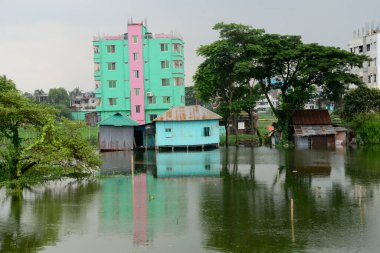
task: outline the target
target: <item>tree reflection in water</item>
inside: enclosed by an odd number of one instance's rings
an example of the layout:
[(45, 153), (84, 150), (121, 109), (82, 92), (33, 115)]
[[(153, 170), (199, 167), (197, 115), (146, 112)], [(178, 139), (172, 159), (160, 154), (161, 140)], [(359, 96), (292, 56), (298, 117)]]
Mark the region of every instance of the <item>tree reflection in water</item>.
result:
[(75, 180), (53, 181), (38, 186), (22, 187), (17, 185), (6, 189), (4, 187), (0, 189), (0, 252), (35, 252), (47, 245), (53, 245), (59, 241), (61, 236), (61, 224), (66, 222), (81, 225), (86, 221), (85, 217), (88, 210), (88, 206), (89, 202), (93, 201), (93, 194), (100, 189), (99, 181), (86, 179), (87, 180)]
[[(310, 248), (322, 250), (333, 247), (349, 248), (355, 242), (355, 248), (365, 247), (365, 242), (357, 242), (357, 238), (361, 236), (360, 229), (365, 225), (363, 207), (363, 189), (370, 186), (366, 184), (360, 190), (346, 181), (345, 175), (339, 171), (344, 169), (344, 151), (329, 152), (314, 150), (281, 150), (271, 166), (262, 164), (260, 158), (260, 149), (242, 150), (229, 148), (224, 150), (222, 173), (223, 180), (220, 186), (205, 185), (201, 203), (201, 218), (205, 236), (204, 241), (205, 247), (228, 252), (293, 252)], [(276, 167), (279, 172), (274, 172), (272, 180), (264, 180), (256, 178), (270, 170), (274, 171)], [(294, 235), (292, 235), (290, 204), (292, 198), (294, 202)], [(354, 175), (347, 166), (346, 174)], [(379, 172), (376, 179), (380, 179)], [(243, 157), (250, 157), (250, 160)]]

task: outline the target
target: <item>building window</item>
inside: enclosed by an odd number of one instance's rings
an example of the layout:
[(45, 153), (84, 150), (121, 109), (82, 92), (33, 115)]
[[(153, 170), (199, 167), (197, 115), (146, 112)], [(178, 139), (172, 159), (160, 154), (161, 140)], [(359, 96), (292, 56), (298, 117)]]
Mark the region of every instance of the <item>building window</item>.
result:
[(160, 45), (161, 51), (168, 51), (168, 43), (161, 43)]
[(108, 80), (108, 84), (109, 88), (116, 88), (116, 80)]
[(168, 138), (172, 137), (172, 129), (170, 128), (165, 128), (165, 136)]
[(115, 98), (111, 98), (107, 99), (109, 100), (109, 105), (112, 106), (116, 105), (117, 103), (117, 99)]
[(173, 43), (173, 52), (177, 53), (181, 53), (182, 51), (182, 45), (178, 43)]
[(376, 82), (377, 82), (376, 77), (377, 77), (375, 73), (373, 76), (373, 81)]
[(100, 88), (101, 85), (100, 80), (95, 80), (95, 85), (96, 89)]
[(162, 86), (169, 86), (170, 84), (170, 79), (168, 78), (164, 78), (160, 80), (162, 80)]
[(136, 105), (135, 107), (135, 111), (136, 113), (140, 113), (140, 110), (141, 106), (140, 105)]
[(171, 100), (171, 97), (169, 96), (163, 96), (163, 103), (165, 104), (169, 104)]
[(156, 104), (156, 96), (149, 96), (148, 99), (148, 104)]
[(185, 104), (185, 96), (181, 96), (181, 103), (184, 104)]
[(139, 78), (139, 70), (134, 70), (134, 76), (135, 78)]
[(174, 81), (175, 86), (183, 86), (183, 82), (184, 84), (183, 79), (182, 77), (176, 77), (175, 76)]
[(138, 35), (133, 35), (132, 38), (133, 43), (137, 43), (138, 39)]
[(93, 50), (95, 54), (99, 53), (99, 46), (97, 45), (93, 47)]
[(359, 46), (358, 49), (359, 49), (359, 53), (362, 53), (363, 51), (363, 46)]
[(114, 62), (111, 62), (107, 63), (108, 70), (116, 70), (116, 63)]
[(165, 60), (166, 61), (161, 61), (161, 67), (162, 69), (169, 68), (169, 61)]
[(136, 88), (134, 89), (135, 91), (135, 95), (138, 96), (140, 95), (140, 88)]
[(149, 117), (150, 121), (153, 121), (156, 117), (157, 119), (157, 114), (150, 114)]
[(94, 71), (96, 72), (100, 71), (100, 63), (94, 63)]
[(366, 45), (366, 50), (369, 51), (370, 51), (371, 47), (371, 45), (369, 44)]
[(371, 83), (371, 75), (369, 75), (368, 78), (368, 83)]
[(134, 61), (137, 61), (138, 59), (138, 54), (139, 53), (135, 52), (134, 51), (133, 56)]
[(210, 136), (210, 127), (204, 127), (204, 136)]
[(115, 45), (107, 45), (107, 52), (110, 53), (115, 53)]
[(183, 67), (183, 63), (182, 60), (174, 60), (173, 62), (174, 68), (182, 68)]

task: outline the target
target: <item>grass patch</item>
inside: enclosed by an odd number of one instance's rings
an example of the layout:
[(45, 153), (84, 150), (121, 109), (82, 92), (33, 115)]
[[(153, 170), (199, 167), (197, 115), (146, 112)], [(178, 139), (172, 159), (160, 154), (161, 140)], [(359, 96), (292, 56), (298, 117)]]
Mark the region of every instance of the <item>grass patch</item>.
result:
[(95, 126), (84, 126), (79, 129), (80, 133), (84, 139), (88, 140), (92, 145), (97, 146), (98, 144), (98, 137), (99, 127)]

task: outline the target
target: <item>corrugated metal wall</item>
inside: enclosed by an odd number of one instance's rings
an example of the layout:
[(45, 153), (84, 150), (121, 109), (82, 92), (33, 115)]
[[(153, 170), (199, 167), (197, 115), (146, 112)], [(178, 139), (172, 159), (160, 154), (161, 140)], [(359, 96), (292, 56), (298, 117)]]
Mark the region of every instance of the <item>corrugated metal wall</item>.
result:
[(129, 150), (133, 149), (134, 145), (133, 146), (134, 140), (134, 128), (132, 127), (126, 126), (122, 127), (106, 126), (102, 126), (100, 127), (99, 136), (99, 146), (100, 150)]

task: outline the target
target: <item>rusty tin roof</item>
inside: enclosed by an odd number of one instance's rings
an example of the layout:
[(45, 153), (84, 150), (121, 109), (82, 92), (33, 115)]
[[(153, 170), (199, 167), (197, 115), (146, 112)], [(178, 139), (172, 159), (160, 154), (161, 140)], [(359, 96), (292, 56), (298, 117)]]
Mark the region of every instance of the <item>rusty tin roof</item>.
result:
[(294, 126), (295, 133), (294, 134), (294, 135), (299, 136), (306, 136), (325, 135), (335, 135), (336, 133), (336, 131), (334, 127), (330, 125), (296, 125), (298, 126)]
[(330, 116), (327, 110), (294, 110), (291, 117), (291, 125), (330, 125), (332, 124)]
[(218, 120), (222, 118), (221, 116), (199, 105), (194, 105), (192, 106), (183, 106), (173, 107), (171, 108), (163, 114), (152, 121), (182, 121), (203, 120)]

